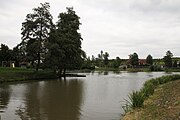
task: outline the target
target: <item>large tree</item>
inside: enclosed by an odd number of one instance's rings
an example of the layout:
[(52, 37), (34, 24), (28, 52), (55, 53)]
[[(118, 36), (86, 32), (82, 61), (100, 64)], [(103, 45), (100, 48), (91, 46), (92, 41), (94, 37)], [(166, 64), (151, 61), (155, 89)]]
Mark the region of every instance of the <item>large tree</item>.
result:
[(165, 55), (163, 59), (166, 67), (172, 67), (172, 61), (173, 53), (172, 55), (171, 51), (167, 51), (166, 53), (166, 57)]
[(52, 30), (50, 37), (47, 44), (48, 46), (47, 62), (57, 71), (58, 71), (60, 75), (63, 69), (65, 75), (66, 69), (73, 69), (78, 68), (81, 66), (82, 60), (84, 53), (81, 48), (81, 39), (82, 41), (81, 35), (78, 31), (79, 29), (79, 25), (81, 25), (80, 20), (79, 22), (80, 17), (76, 15), (76, 14), (72, 7), (68, 8), (67, 7), (67, 12), (61, 13), (60, 13), (58, 17), (58, 21), (56, 27), (56, 29)]
[(136, 66), (139, 65), (139, 61), (138, 54), (136, 53), (132, 53), (134, 54), (130, 54), (129, 57), (130, 63), (132, 66)]
[(153, 63), (153, 57), (150, 55), (148, 55), (146, 59), (146, 63), (149, 65), (152, 65)]
[(49, 3), (46, 3), (42, 4), (41, 2), (41, 6), (33, 9), (33, 13), (27, 14), (25, 21), (25, 22), (22, 23), (22, 39), (21, 46), (25, 51), (27, 58), (27, 60), (33, 63), (35, 62), (37, 63), (36, 68), (37, 72), (38, 71), (40, 64), (41, 61), (43, 61), (44, 55), (47, 52), (45, 47), (45, 43), (47, 40), (49, 36), (50, 30), (52, 28), (53, 24), (52, 20), (52, 16), (49, 11), (50, 7)]

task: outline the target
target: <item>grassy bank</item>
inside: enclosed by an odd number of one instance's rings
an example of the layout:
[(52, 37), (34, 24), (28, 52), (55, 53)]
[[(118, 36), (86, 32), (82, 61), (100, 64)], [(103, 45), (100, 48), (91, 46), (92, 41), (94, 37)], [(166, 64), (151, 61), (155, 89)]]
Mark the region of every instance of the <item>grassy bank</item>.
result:
[(144, 107), (142, 108), (136, 109), (126, 114), (122, 120), (179, 120), (180, 118), (179, 111), (180, 113), (180, 80), (176, 81), (174, 81), (161, 85), (157, 88), (156, 88), (154, 93), (152, 97), (151, 95), (144, 103)]
[(0, 83), (7, 82), (23, 81), (28, 80), (34, 80), (45, 79), (49, 79), (56, 78), (56, 76), (53, 72), (49, 71), (42, 71), (42, 70), (37, 72), (33, 69), (13, 68), (0, 68)]
[[(174, 111), (173, 119), (178, 119), (179, 115), (180, 105), (180, 80), (180, 75), (170, 75), (168, 76), (164, 76), (146, 81), (143, 87), (140, 91), (132, 91), (134, 92), (129, 95), (129, 100), (126, 100), (126, 102), (123, 107), (126, 113), (125, 118), (124, 116), (123, 120), (138, 120), (143, 119), (141, 120), (150, 119), (148, 120), (155, 119), (164, 119), (170, 117), (171, 112)], [(150, 95), (154, 94), (153, 95), (153, 96)], [(163, 84), (166, 83), (168, 84)], [(155, 94), (154, 92), (155, 90)]]

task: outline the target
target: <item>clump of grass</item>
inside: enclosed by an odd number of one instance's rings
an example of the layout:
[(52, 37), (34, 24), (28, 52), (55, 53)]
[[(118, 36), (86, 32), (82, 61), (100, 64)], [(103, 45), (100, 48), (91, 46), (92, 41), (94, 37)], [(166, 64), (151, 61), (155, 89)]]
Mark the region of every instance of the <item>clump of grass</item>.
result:
[(126, 113), (133, 109), (142, 107), (143, 105), (144, 100), (144, 96), (142, 91), (134, 91), (128, 96), (129, 100), (125, 99), (124, 98), (125, 101), (123, 105), (122, 106), (123, 109), (125, 113)]
[(139, 90), (141, 91), (134, 91), (128, 96), (129, 100), (125, 99), (125, 103), (122, 107), (125, 113), (133, 109), (142, 107), (145, 99), (149, 97), (149, 96), (153, 94), (155, 89), (158, 85), (166, 83), (171, 81), (178, 80), (180, 79), (180, 74), (174, 74), (176, 75), (171, 75), (159, 77), (160, 78), (151, 79), (145, 82), (142, 89)]
[(129, 96), (130, 102), (133, 109), (135, 108), (139, 108), (143, 106), (144, 99), (143, 92), (141, 91), (133, 91)]
[(155, 86), (157, 85), (154, 85), (152, 81), (147, 81), (146, 83), (145, 81), (144, 87), (140, 90), (143, 95), (144, 98), (146, 98), (153, 94), (154, 92)]

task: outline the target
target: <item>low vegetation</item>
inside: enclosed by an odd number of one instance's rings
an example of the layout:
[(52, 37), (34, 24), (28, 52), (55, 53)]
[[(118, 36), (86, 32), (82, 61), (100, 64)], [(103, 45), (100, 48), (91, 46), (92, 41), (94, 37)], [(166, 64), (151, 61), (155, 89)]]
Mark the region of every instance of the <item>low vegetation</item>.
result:
[(56, 74), (54, 72), (46, 70), (47, 71), (43, 71), (43, 70), (37, 72), (37, 71), (34, 70), (36, 69), (30, 69), (14, 68), (0, 68), (0, 83), (9, 82), (21, 81), (30, 80), (48, 79), (56, 78)]
[(174, 81), (180, 79), (180, 75), (176, 74), (177, 75), (173, 75), (163, 76), (158, 78), (154, 78), (149, 80), (145, 82), (143, 88), (138, 91), (133, 91), (129, 96), (129, 100), (124, 100), (126, 101), (124, 105), (122, 107), (126, 113), (127, 112), (130, 111), (134, 109), (142, 107), (144, 105), (144, 101), (151, 95), (154, 93), (155, 88), (159, 85), (172, 81)]
[(155, 89), (154, 94), (144, 101), (144, 107), (136, 109), (132, 111), (127, 113), (123, 118), (123, 120), (179, 120), (180, 118), (180, 112), (179, 114), (180, 106), (180, 80), (176, 80), (178, 81), (172, 81), (162, 85), (160, 85)]

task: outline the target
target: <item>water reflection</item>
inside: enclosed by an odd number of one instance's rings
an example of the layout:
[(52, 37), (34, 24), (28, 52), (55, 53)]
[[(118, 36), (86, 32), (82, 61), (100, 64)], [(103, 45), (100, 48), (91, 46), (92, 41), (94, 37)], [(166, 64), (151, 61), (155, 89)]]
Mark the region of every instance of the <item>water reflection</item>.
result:
[(98, 71), (98, 73), (97, 71), (98, 75), (108, 75), (109, 73), (109, 71)]
[(31, 84), (27, 86), (27, 92), (25, 95), (26, 99), (24, 107), (20, 106), (16, 111), (17, 115), (24, 120), (29, 118), (30, 119), (34, 118), (37, 120), (57, 120), (55, 119), (64, 120), (74, 120), (79, 118), (82, 98), (82, 87), (83, 82), (75, 79), (73, 80), (61, 80), (57, 82), (52, 81), (37, 83)]
[(17, 83), (1, 86), (0, 87), (0, 111), (4, 111), (0, 115), (2, 120), (111, 120), (109, 119), (119, 120), (123, 111), (121, 105), (124, 100), (132, 90), (137, 90), (141, 88), (143, 83), (148, 79), (155, 77), (161, 76), (167, 73), (159, 72), (150, 73), (140, 72), (133, 73), (123, 72), (118, 73), (110, 72), (95, 72), (90, 73), (83, 73), (88, 76), (85, 78), (72, 79), (72, 78), (65, 80), (56, 80), (36, 82), (32, 82), (17, 84)]
[(4, 112), (4, 109), (7, 108), (9, 102), (11, 91), (9, 87), (10, 86), (5, 85), (1, 85), (0, 88), (0, 112)]

